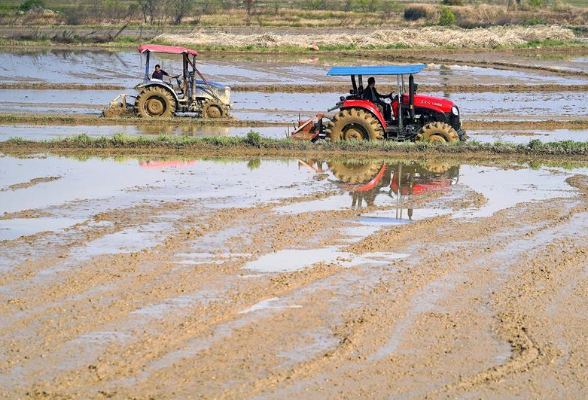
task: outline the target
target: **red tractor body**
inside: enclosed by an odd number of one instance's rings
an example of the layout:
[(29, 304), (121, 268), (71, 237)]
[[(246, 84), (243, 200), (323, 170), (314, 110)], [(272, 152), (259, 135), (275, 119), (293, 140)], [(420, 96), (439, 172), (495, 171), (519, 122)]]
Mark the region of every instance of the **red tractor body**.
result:
[[(333, 141), (344, 140), (377, 140), (386, 139), (437, 142), (441, 143), (462, 141), (466, 140), (467, 136), (461, 125), (459, 108), (451, 100), (416, 94), (418, 86), (414, 81), (413, 75), (421, 71), (426, 65), (409, 65), (403, 66), (339, 67), (335, 67), (327, 73), (333, 76), (351, 76), (352, 88), (348, 96), (342, 96), (336, 106), (328, 111), (339, 109), (338, 113), (331, 117), (329, 121), (324, 121), (321, 114), (316, 124), (308, 121), (292, 133), (294, 138), (315, 140), (322, 138)], [(371, 96), (366, 96), (368, 88), (363, 85), (363, 75), (397, 75), (397, 94), (392, 98), (392, 93), (375, 101)], [(404, 75), (408, 75), (408, 90), (406, 90)], [(383, 101), (384, 98), (391, 99), (389, 103)]]

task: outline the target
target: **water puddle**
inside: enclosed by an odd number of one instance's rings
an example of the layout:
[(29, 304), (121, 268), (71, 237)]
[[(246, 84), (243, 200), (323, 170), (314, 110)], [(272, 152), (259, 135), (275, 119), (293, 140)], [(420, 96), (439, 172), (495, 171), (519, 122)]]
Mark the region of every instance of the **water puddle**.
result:
[(110, 254), (131, 253), (152, 247), (160, 243), (165, 233), (170, 231), (171, 225), (166, 223), (151, 223), (136, 228), (126, 229), (122, 231), (107, 235), (95, 240), (89, 242), (85, 245), (74, 250), (70, 255), (77, 260), (81, 260), (100, 255)]
[(501, 210), (513, 207), (520, 203), (544, 200), (561, 197), (569, 197), (576, 194), (577, 190), (569, 186), (564, 180), (568, 177), (563, 173), (557, 174), (541, 169), (532, 169), (528, 168), (515, 170), (502, 170), (497, 168), (473, 166), (462, 166), (463, 174), (460, 178), (460, 183), (483, 195), (487, 198), (487, 202), (479, 208), (469, 208), (455, 212), (452, 218), (471, 218), (488, 217)]
[(246, 264), (243, 268), (263, 273), (273, 273), (298, 271), (318, 263), (327, 264), (333, 264), (344, 267), (349, 267), (361, 265), (385, 264), (391, 261), (408, 257), (408, 254), (390, 253), (380, 252), (357, 256), (351, 253), (341, 251), (340, 247), (330, 246), (317, 249), (287, 249), (264, 255), (257, 259)]
[(43, 232), (60, 231), (86, 221), (83, 219), (59, 218), (14, 218), (16, 219), (0, 220), (0, 241), (7, 240), (13, 240), (23, 236), (34, 235)]
[(299, 305), (288, 305), (284, 304), (284, 301), (279, 298), (275, 297), (273, 298), (263, 300), (244, 310), (239, 312), (239, 314), (246, 314), (254, 312), (259, 310), (270, 309), (276, 309), (299, 308), (303, 307)]

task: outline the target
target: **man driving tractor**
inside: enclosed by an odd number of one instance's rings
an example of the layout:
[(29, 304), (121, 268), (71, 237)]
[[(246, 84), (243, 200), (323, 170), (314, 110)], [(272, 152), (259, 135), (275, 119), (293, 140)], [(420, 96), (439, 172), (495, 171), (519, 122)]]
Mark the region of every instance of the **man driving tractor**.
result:
[(381, 112), (383, 112), (384, 117), (387, 120), (389, 120), (391, 116), (391, 109), (390, 104), (383, 101), (382, 99), (387, 98), (391, 98), (392, 94), (384, 95), (380, 95), (377, 91), (375, 87), (375, 78), (371, 76), (368, 80), (368, 85), (363, 92), (363, 99), (370, 101), (377, 105)]
[(155, 79), (163, 80), (163, 76), (166, 76), (174, 78), (178, 77), (180, 75), (171, 75), (162, 69), (161, 68), (159, 64), (155, 65), (154, 71), (152, 75), (152, 78)]

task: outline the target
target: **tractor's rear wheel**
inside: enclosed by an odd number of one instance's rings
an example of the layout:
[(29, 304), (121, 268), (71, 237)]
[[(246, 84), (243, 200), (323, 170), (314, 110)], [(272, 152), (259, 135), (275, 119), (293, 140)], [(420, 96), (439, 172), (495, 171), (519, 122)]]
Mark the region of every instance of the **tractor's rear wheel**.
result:
[(228, 115), (228, 111), (227, 106), (216, 100), (205, 100), (202, 104), (202, 117), (211, 119), (226, 118)]
[(382, 125), (371, 113), (360, 108), (350, 108), (342, 110), (332, 118), (326, 129), (327, 136), (331, 141), (350, 140), (384, 140), (384, 131)]
[(383, 164), (373, 163), (349, 162), (342, 162), (334, 161), (327, 163), (329, 169), (337, 179), (344, 183), (353, 184), (364, 183), (369, 181), (377, 175)]
[(163, 88), (155, 86), (146, 88), (137, 96), (136, 106), (138, 114), (142, 117), (147, 118), (167, 118), (173, 116), (176, 109), (176, 103), (171, 93)]
[(417, 134), (416, 139), (417, 141), (421, 141), (433, 143), (439, 143), (441, 144), (446, 143), (459, 142), (459, 136), (453, 127), (446, 123), (440, 122), (433, 122), (423, 126)]

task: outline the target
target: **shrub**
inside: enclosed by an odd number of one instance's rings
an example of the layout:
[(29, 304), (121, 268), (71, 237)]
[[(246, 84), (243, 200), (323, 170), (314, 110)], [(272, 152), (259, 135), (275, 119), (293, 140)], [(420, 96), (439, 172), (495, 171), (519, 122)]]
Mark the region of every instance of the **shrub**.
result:
[(442, 4), (449, 6), (463, 6), (463, 1), (461, 0), (442, 0)]
[(529, 0), (528, 4), (530, 4), (528, 5), (534, 8), (537, 8), (543, 6), (543, 0)]
[(261, 135), (257, 132), (251, 131), (247, 133), (246, 142), (252, 146), (259, 147), (261, 143), (262, 139)]
[(405, 8), (404, 13), (404, 20), (414, 21), (423, 18), (429, 18), (435, 13), (434, 9), (429, 6), (423, 5), (412, 5), (414, 6), (409, 6)]
[(41, 0), (27, 0), (19, 6), (19, 10), (25, 12), (30, 10), (34, 8), (44, 8), (45, 6), (44, 2)]
[(455, 22), (455, 16), (453, 12), (448, 8), (442, 8), (441, 13), (439, 21), (439, 25), (446, 26), (450, 26), (454, 24)]

